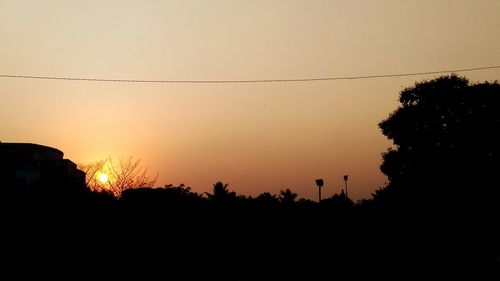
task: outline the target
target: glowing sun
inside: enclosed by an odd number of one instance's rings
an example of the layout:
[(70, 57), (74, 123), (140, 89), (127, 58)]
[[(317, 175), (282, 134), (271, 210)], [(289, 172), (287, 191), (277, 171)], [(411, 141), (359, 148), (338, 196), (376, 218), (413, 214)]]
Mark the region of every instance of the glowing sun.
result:
[(108, 175), (104, 173), (100, 175), (99, 176), (99, 181), (104, 184), (105, 183), (108, 181)]

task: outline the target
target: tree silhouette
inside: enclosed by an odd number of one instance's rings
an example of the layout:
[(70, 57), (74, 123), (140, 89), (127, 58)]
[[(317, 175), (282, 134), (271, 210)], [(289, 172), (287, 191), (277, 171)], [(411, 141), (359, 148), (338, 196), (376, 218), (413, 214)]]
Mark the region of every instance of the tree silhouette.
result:
[(110, 173), (108, 182), (111, 189), (116, 195), (120, 195), (124, 190), (134, 188), (153, 188), (159, 175), (157, 175), (153, 178), (151, 178), (147, 175), (148, 169), (140, 167), (140, 159), (133, 159), (133, 157), (130, 157), (125, 160), (122, 159), (121, 158), (117, 164), (110, 159)]
[(495, 178), (500, 165), (500, 84), (487, 82), (472, 84), (465, 78), (452, 75), (418, 83), (401, 91), (399, 100), (402, 105), (379, 124), (383, 134), (394, 142), (395, 147), (388, 150), (383, 156), (382, 172), (388, 176), (390, 183), (385, 189), (377, 192), (374, 197), (397, 197), (403, 205), (405, 201), (425, 202), (437, 205), (463, 207), (465, 201), (478, 205), (484, 200), (490, 200), (490, 203), (498, 202), (498, 185)]
[[(100, 160), (89, 164), (79, 164), (78, 167), (86, 173), (86, 181), (87, 185), (92, 191), (105, 192), (109, 192), (116, 196), (120, 196), (124, 190), (135, 188), (154, 188), (158, 175), (151, 177), (148, 174), (148, 169), (141, 166), (140, 164), (141, 160), (130, 157), (126, 159), (119, 159), (117, 163), (110, 157), (104, 160)], [(107, 180), (103, 182), (98, 177), (103, 174), (105, 174)]]
[(348, 208), (353, 206), (354, 204), (346, 195), (343, 189), (340, 194), (336, 194), (329, 198), (322, 200), (321, 203), (328, 206), (341, 209), (342, 208)]
[(222, 201), (230, 199), (235, 199), (236, 197), (236, 193), (234, 192), (229, 191), (227, 182), (226, 184), (225, 184), (220, 181), (216, 182), (218, 183), (213, 184), (213, 192), (212, 194), (208, 193), (204, 193), (209, 197), (207, 198), (218, 201)]
[(107, 159), (102, 159), (104, 160), (100, 160), (85, 164), (81, 163), (77, 164), (78, 169), (84, 172), (86, 176), (85, 181), (86, 185), (93, 191), (102, 192), (108, 192), (110, 191), (104, 187), (106, 186), (99, 181), (99, 175), (104, 169), (105, 164), (107, 163)]
[(293, 192), (289, 189), (288, 188), (285, 190), (281, 190), (278, 199), (279, 197), (279, 201), (284, 204), (291, 204), (295, 203), (296, 197), (297, 199), (298, 194)]
[(256, 197), (255, 200), (261, 204), (272, 205), (279, 202), (279, 200), (277, 196), (268, 192), (264, 192)]
[(184, 184), (180, 184), (179, 186), (175, 186), (172, 184), (167, 184), (164, 188), (170, 191), (175, 194), (178, 194), (178, 196), (187, 197), (193, 195), (197, 197), (199, 196), (198, 194), (191, 191), (191, 187), (187, 186)]

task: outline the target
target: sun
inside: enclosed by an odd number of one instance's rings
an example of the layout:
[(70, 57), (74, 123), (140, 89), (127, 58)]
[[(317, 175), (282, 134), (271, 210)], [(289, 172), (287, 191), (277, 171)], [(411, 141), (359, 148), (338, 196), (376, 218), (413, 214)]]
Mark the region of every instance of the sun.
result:
[(108, 181), (108, 175), (104, 173), (103, 172), (100, 176), (99, 174), (99, 181), (104, 184)]

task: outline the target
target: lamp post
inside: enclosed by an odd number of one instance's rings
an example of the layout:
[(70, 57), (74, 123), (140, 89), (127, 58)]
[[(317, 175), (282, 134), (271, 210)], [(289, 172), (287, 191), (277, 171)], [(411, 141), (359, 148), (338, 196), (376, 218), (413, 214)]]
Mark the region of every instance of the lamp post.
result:
[(348, 188), (347, 183), (348, 179), (348, 175), (344, 175), (344, 178), (343, 176), (345, 183), (345, 190), (346, 198), (348, 198)]
[(321, 200), (321, 188), (324, 184), (324, 183), (323, 179), (317, 179), (315, 180), (317, 187), (318, 185), (319, 193), (319, 200), (318, 202), (322, 201)]

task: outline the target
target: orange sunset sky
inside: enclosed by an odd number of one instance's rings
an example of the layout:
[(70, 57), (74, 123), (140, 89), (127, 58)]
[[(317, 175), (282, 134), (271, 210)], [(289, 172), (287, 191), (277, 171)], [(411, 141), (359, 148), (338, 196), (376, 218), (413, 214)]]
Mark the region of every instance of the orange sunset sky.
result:
[[(103, 78), (113, 79), (192, 80), (287, 79), (418, 72), (500, 65), (500, 1), (433, 0), (411, 1), (293, 1), (185, 1), (17, 1), (0, 0), (0, 74)], [(184, 183), (197, 192), (210, 191), (212, 184), (219, 180), (229, 183), (229, 188), (240, 194), (256, 195), (265, 191), (276, 193), (289, 187), (301, 197), (316, 199), (317, 190), (313, 179), (324, 178), (323, 199), (339, 192), (343, 185), (342, 175), (349, 174), (349, 195), (354, 199), (367, 198), (387, 181), (379, 169), (382, 154), (391, 144), (380, 132), (376, 125), (398, 106), (398, 92), (417, 81), (434, 78), (436, 74), (408, 77), (334, 81), (244, 84), (146, 84), (40, 80), (0, 78), (0, 141), (5, 142), (33, 142), (59, 148), (73, 162), (84, 163), (109, 157), (136, 157), (154, 174), (159, 173), (157, 186)], [(460, 73), (475, 81), (500, 79), (500, 69)]]

